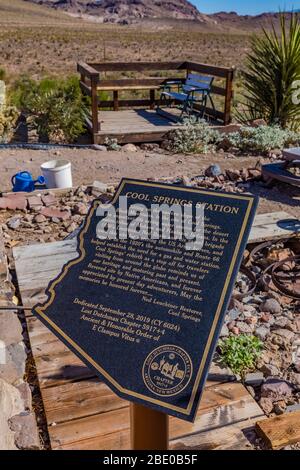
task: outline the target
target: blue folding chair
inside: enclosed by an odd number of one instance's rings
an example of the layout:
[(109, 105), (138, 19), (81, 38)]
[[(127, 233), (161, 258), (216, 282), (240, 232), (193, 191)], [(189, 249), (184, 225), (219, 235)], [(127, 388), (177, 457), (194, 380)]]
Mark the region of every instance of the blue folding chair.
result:
[[(160, 104), (157, 109), (158, 111), (163, 107), (172, 107), (174, 103), (179, 103), (181, 110), (180, 120), (185, 114), (188, 116), (195, 115), (199, 118), (203, 119), (206, 113), (208, 100), (210, 101), (214, 111), (215, 107), (211, 94), (214, 77), (195, 74), (189, 74), (184, 83), (180, 80), (167, 81), (163, 86), (160, 98)], [(175, 86), (177, 87), (177, 91), (173, 91)]]

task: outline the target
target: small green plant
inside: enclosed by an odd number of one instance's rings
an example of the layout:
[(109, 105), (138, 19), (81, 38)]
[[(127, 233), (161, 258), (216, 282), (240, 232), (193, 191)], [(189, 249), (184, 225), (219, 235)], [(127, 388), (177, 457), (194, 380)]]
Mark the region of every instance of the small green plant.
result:
[(178, 153), (207, 153), (214, 150), (216, 145), (222, 140), (219, 132), (212, 129), (206, 121), (202, 120), (198, 121), (192, 118), (184, 120), (183, 125), (179, 128), (169, 133), (168, 138), (168, 150)]
[(263, 29), (263, 34), (253, 35), (251, 50), (246, 59), (246, 71), (242, 73), (242, 82), (244, 90), (241, 107), (237, 114), (244, 122), (261, 117), (266, 120), (268, 124), (277, 124), (283, 127), (293, 127), (298, 128), (300, 124), (300, 105), (293, 100), (294, 86), (300, 79), (300, 15), (294, 12), (288, 25), (285, 14), (280, 14), (280, 32), (273, 23), (271, 30)]
[(283, 129), (278, 126), (260, 126), (258, 127), (242, 127), (239, 132), (228, 134), (227, 137), (232, 146), (233, 147), (237, 148), (243, 152), (246, 151), (257, 153), (267, 153), (274, 149), (281, 149), (291, 144), (296, 145), (300, 144), (300, 134), (287, 129)]
[(85, 122), (86, 106), (79, 85), (78, 79), (75, 76), (64, 80), (43, 78), (40, 82), (24, 77), (15, 86), (11, 98), (16, 106), (24, 112), (31, 127), (37, 131), (40, 141), (44, 142), (53, 141), (72, 142), (85, 131)]
[(221, 355), (221, 362), (232, 370), (235, 374), (239, 374), (243, 379), (246, 373), (254, 369), (256, 362), (260, 355), (263, 347), (262, 342), (257, 337), (242, 334), (244, 335), (232, 336), (220, 341), (219, 348)]

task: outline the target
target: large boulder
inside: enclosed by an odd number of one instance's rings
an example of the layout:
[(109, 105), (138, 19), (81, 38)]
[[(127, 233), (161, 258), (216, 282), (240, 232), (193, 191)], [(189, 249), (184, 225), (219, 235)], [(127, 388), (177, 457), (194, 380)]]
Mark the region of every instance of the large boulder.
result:
[(9, 384), (4, 380), (0, 378), (0, 450), (16, 450), (17, 448), (15, 444), (15, 436), (14, 432), (10, 429), (8, 421), (14, 416), (22, 412), (24, 407), (23, 401), (21, 397), (20, 392), (13, 386)]

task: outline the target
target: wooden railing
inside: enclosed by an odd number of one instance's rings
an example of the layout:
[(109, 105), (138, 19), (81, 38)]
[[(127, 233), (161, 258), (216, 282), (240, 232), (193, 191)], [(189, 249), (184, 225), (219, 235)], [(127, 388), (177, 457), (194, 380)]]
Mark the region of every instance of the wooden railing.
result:
[[(95, 134), (100, 130), (100, 124), (98, 112), (99, 108), (112, 108), (117, 111), (121, 107), (136, 107), (140, 106), (153, 108), (158, 101), (155, 95), (155, 91), (158, 90), (165, 81), (180, 78), (184, 81), (187, 75), (192, 72), (197, 72), (215, 77), (216, 79), (220, 79), (224, 82), (223, 86), (213, 86), (212, 93), (223, 98), (222, 109), (217, 109), (207, 108), (206, 113), (210, 116), (226, 125), (231, 122), (231, 110), (233, 94), (233, 84), (235, 69), (207, 65), (186, 61), (188, 62), (143, 62), (121, 63), (110, 62), (100, 63), (85, 63), (81, 62), (77, 64), (77, 69), (80, 74), (80, 84), (82, 92), (91, 98), (91, 115), (87, 119), (88, 125), (91, 131)], [(109, 72), (118, 72), (122, 73), (131, 72), (137, 72), (142, 73), (151, 71), (156, 72), (166, 72), (165, 76), (161, 77), (108, 79), (104, 76)], [(130, 91), (144, 90), (149, 90), (149, 98), (119, 100), (119, 91)], [(99, 99), (99, 91), (108, 91), (113, 93), (113, 100), (103, 101)], [(176, 71), (176, 77), (171, 73)]]

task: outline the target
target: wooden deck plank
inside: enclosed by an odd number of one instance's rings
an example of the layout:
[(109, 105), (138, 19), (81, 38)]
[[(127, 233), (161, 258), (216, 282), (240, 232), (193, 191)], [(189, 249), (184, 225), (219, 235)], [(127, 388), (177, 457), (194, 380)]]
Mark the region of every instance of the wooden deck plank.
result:
[[(249, 419), (261, 417), (264, 414), (242, 384), (235, 383), (233, 384), (223, 384), (205, 390), (194, 424), (170, 417), (170, 439), (172, 440), (193, 435), (206, 430), (211, 430)], [(124, 408), (94, 415), (58, 424), (54, 427), (50, 426), (49, 431), (54, 448), (58, 447), (63, 448), (73, 443), (80, 449), (80, 442), (97, 437), (100, 444), (103, 437), (124, 431), (129, 429), (129, 407)]]
[(273, 449), (278, 449), (295, 443), (300, 442), (300, 411), (296, 411), (291, 413), (288, 413), (261, 421), (256, 424), (256, 429), (258, 433), (264, 440), (269, 447)]

